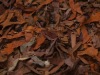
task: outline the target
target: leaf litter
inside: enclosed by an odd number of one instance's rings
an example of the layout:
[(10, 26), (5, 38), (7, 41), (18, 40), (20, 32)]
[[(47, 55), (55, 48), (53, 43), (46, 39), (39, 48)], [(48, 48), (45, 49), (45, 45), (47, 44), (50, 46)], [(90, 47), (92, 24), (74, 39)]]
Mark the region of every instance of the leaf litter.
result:
[(100, 25), (100, 1), (98, 0), (0, 0), (0, 75), (100, 75), (100, 29), (99, 31)]

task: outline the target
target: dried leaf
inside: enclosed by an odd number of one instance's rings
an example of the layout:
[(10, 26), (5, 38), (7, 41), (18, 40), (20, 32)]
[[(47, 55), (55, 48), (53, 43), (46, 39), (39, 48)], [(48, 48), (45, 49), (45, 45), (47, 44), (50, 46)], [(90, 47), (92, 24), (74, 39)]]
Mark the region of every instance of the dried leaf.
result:
[(14, 60), (11, 67), (9, 67), (8, 71), (13, 71), (17, 65), (19, 61), (23, 61), (24, 60), (29, 59), (29, 57), (25, 57), (23, 58), (19, 58)]
[(34, 64), (37, 64), (43, 67), (44, 65), (45, 67), (45, 62), (40, 59), (36, 56), (32, 56), (31, 59), (32, 59)]
[(65, 64), (66, 64), (70, 67), (72, 68), (74, 64), (74, 63), (70, 57), (66, 59), (65, 60)]
[(71, 20), (75, 18), (76, 16), (76, 12), (81, 13), (79, 14), (83, 14), (83, 13), (80, 7), (79, 3), (76, 3), (75, 5), (74, 0), (69, 0), (69, 3), (73, 13), (69, 19), (67, 20)]
[(72, 51), (69, 51), (70, 56), (71, 54), (72, 59), (75, 59), (74, 54), (74, 53), (82, 44), (82, 42), (78, 42), (75, 47), (70, 50)]
[(86, 23), (96, 22), (100, 21), (100, 12), (95, 12), (97, 13), (92, 13), (90, 17), (85, 23), (88, 24)]
[(36, 41), (36, 44), (34, 48), (32, 49), (34, 50), (38, 49), (43, 42), (44, 44), (45, 39), (46, 39), (43, 35), (39, 35)]
[(71, 53), (75, 52), (82, 44), (82, 42), (78, 42), (74, 48), (71, 48), (73, 49), (69, 52)]
[(61, 41), (65, 42), (63, 43), (68, 43), (68, 38), (69, 37), (65, 36), (61, 38)]
[(81, 23), (83, 23), (85, 19), (85, 16), (80, 15), (76, 17), (76, 20)]
[(4, 55), (0, 54), (0, 62), (5, 62), (7, 60), (7, 56), (2, 56)]
[(42, 32), (45, 37), (49, 40), (55, 40), (57, 37), (56, 33), (52, 31), (43, 30)]
[[(51, 58), (48, 58), (51, 64), (58, 65), (61, 60), (62, 60), (57, 53), (54, 53)], [(55, 59), (56, 59), (56, 60), (55, 61)]]
[(73, 13), (70, 18), (67, 19), (70, 20), (71, 20), (75, 18), (76, 16), (76, 12), (73, 12)]
[(27, 5), (32, 3), (32, 0), (26, 0), (25, 2), (24, 0), (24, 5), (27, 6)]
[(70, 27), (74, 24), (74, 21), (70, 21), (66, 20), (62, 22), (64, 23), (64, 24)]
[(41, 33), (42, 30), (44, 30), (44, 28), (35, 27), (35, 30), (33, 30), (37, 33)]
[(54, 73), (58, 70), (59, 70), (59, 69), (64, 63), (64, 61), (61, 61), (58, 65), (58, 66), (53, 68), (53, 69), (49, 71), (49, 74), (53, 74)]
[(89, 62), (81, 56), (78, 56), (81, 61), (85, 64), (89, 64)]
[(0, 75), (5, 75), (7, 72), (5, 69), (0, 69)]
[(65, 1), (63, 0), (57, 0), (61, 3)]
[(93, 45), (97, 48), (99, 48), (100, 46), (99, 42), (100, 44), (100, 40), (99, 36), (95, 35), (92, 37), (92, 39)]
[(87, 30), (85, 26), (83, 26), (82, 25), (81, 30), (83, 37), (83, 44), (87, 42), (88, 40), (89, 42), (90, 37)]
[(21, 52), (22, 52), (28, 48), (26, 47), (31, 47), (35, 42), (35, 38), (33, 37), (30, 41), (20, 46), (20, 48)]
[(59, 23), (60, 19), (60, 15), (56, 13), (55, 14), (56, 22), (55, 26), (57, 26)]
[(71, 35), (71, 43), (73, 49), (76, 44), (76, 34), (72, 32)]
[(98, 52), (98, 49), (95, 49), (94, 47), (90, 47), (88, 48), (83, 51), (79, 51), (78, 54), (79, 55), (85, 55), (85, 54), (90, 56), (93, 57), (97, 56)]
[(79, 4), (80, 3), (76, 3), (75, 6), (75, 10), (82, 15), (83, 13)]
[(3, 4), (0, 4), (0, 12), (1, 10), (0, 15), (1, 15), (6, 11), (5, 6), (4, 8)]
[(87, 64), (86, 66), (80, 65), (78, 69), (80, 75), (81, 74), (85, 74), (83, 73), (89, 70), (89, 66)]
[(22, 32), (20, 32), (12, 36), (8, 35), (6, 35), (6, 34), (2, 37), (0, 39), (5, 39), (3, 38), (9, 39), (13, 39), (18, 38), (24, 36), (24, 33)]
[[(64, 14), (63, 19), (64, 20), (68, 18), (70, 14), (71, 10), (70, 7)], [(65, 7), (65, 9), (66, 9), (66, 8)]]
[(25, 30), (25, 38), (27, 42), (31, 40), (32, 38), (33, 36), (34, 38), (34, 27), (32, 26), (28, 26)]
[(56, 39), (53, 41), (52, 42), (49, 47), (50, 48), (46, 49), (46, 55), (50, 55), (50, 51), (56, 42), (58, 40)]
[(70, 20), (71, 20), (75, 18), (76, 16), (75, 5), (74, 0), (69, 0), (69, 3), (73, 13), (70, 17), (70, 18), (67, 19)]
[(41, 75), (41, 73), (32, 67), (27, 64), (24, 65), (27, 66), (29, 69), (37, 74)]
[(52, 2), (54, 0), (47, 0), (43, 2), (42, 1), (41, 5), (38, 6), (37, 10), (38, 10), (43, 6), (48, 4)]
[[(15, 10), (14, 11), (10, 11), (7, 13), (8, 15), (6, 20), (2, 23), (4, 29), (6, 26), (18, 24), (22, 24), (26, 22), (25, 21), (23, 17), (22, 16), (19, 11)], [(16, 22), (10, 22), (11, 19), (14, 15), (15, 12), (15, 16), (16, 16), (18, 21)]]
[(96, 3), (93, 3), (93, 7), (97, 7), (100, 8), (100, 4)]
[(58, 45), (59, 47), (63, 52), (68, 53), (68, 51), (63, 45), (59, 44)]
[(1, 49), (1, 52), (3, 55), (5, 54), (9, 55), (10, 54), (14, 51), (14, 48), (16, 48), (20, 46), (25, 43), (25, 40), (21, 40), (17, 41), (13, 41), (12, 43), (8, 44), (7, 43), (6, 49), (5, 47), (2, 51)]
[(3, 0), (0, 0), (3, 4), (7, 7), (11, 6), (15, 1), (16, 0), (10, 0), (10, 2), (9, 2), (5, 0), (1, 1)]
[(7, 10), (1, 15), (0, 16), (0, 23), (4, 21), (5, 20), (7, 16), (8, 10)]

